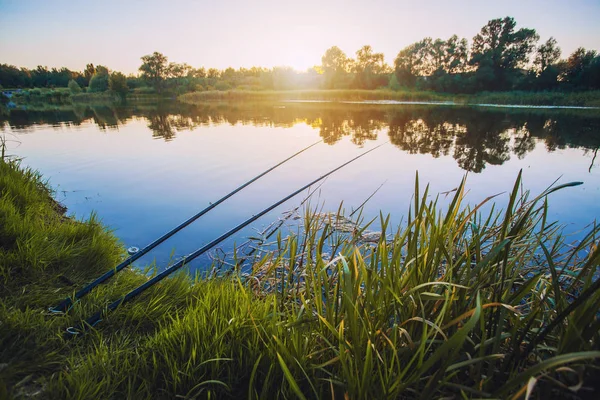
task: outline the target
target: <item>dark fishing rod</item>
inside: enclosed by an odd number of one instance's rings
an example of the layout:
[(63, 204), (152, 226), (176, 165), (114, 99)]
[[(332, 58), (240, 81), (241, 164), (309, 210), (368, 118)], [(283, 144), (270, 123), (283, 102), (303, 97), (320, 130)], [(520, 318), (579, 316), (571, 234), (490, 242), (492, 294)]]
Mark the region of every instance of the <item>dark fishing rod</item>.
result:
[(136, 253), (132, 255), (112, 269), (108, 271), (86, 286), (74, 294), (74, 297), (68, 297), (55, 307), (49, 308), (49, 311), (55, 313), (63, 313), (68, 311), (74, 302), (87, 294), (97, 286), (106, 281), (120, 271), (130, 265), (169, 238), (226, 200), (273, 170), (295, 157), (316, 145), (322, 142), (322, 139), (308, 146), (263, 172), (245, 183), (202, 210), (170, 231), (166, 233)]
[(258, 219), (275, 208), (292, 198), (316, 183), (320, 181), (349, 164), (384, 145), (386, 142), (360, 154), (352, 159), (337, 167), (278, 201), (262, 211), (248, 219), (204, 246), (196, 250), (185, 257), (165, 270), (138, 287), (134, 289), (119, 299), (108, 305), (106, 309), (97, 312), (76, 327), (71, 327), (67, 329), (68, 334), (75, 335), (85, 331), (86, 327), (92, 327), (99, 322), (105, 314), (116, 309), (120, 305), (134, 298), (147, 289), (178, 270), (188, 262), (196, 258)]

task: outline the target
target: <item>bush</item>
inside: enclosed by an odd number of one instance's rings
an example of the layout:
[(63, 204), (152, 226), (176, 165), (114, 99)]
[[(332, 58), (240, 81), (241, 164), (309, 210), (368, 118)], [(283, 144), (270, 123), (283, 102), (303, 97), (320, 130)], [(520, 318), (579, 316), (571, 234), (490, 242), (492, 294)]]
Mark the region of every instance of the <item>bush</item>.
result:
[(96, 74), (92, 76), (92, 77), (89, 84), (89, 89), (88, 87), (89, 92), (103, 92), (107, 90), (108, 90), (109, 84), (108, 79), (109, 81), (109, 79), (108, 75), (100, 74)]
[(127, 93), (129, 89), (127, 83), (127, 78), (122, 73), (118, 72), (113, 72), (110, 76), (108, 82), (110, 90), (115, 93), (123, 100), (126, 98)]
[(82, 92), (81, 88), (77, 82), (75, 80), (71, 79), (68, 83), (68, 89), (70, 90), (71, 94), (78, 94)]
[(232, 87), (229, 83), (221, 81), (219, 82), (217, 82), (215, 86), (215, 89), (219, 91), (226, 91), (231, 89)]
[(133, 93), (135, 94), (142, 95), (156, 94), (156, 90), (154, 88), (147, 86), (144, 86), (140, 87), (133, 89)]

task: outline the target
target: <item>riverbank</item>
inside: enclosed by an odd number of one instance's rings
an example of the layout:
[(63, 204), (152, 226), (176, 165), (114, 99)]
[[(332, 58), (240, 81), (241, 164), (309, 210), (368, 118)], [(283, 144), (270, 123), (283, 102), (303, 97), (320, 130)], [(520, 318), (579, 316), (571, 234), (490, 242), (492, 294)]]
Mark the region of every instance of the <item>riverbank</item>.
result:
[(513, 92), (481, 93), (470, 95), (458, 95), (425, 91), (363, 90), (309, 90), (287, 91), (245, 91), (232, 90), (228, 91), (204, 91), (187, 93), (179, 96), (178, 100), (186, 103), (197, 104), (214, 101), (242, 101), (246, 100), (261, 101), (381, 101), (387, 100), (413, 102), (450, 103), (460, 105), (491, 104), (514, 105), (600, 107), (600, 91), (574, 92)]
[[(474, 219), (459, 187), (454, 201), (442, 214), (416, 184), (415, 203), (407, 226), (398, 232), (381, 221), (387, 236), (365, 238), (363, 226), (336, 215), (305, 214), (306, 236), (283, 238), (279, 249), (249, 263), (245, 274), (207, 280), (191, 279), (184, 274), (168, 279), (111, 313), (86, 336), (65, 341), (63, 331), (148, 279), (141, 271), (125, 270), (74, 305), (68, 316), (51, 316), (46, 310), (121, 260), (125, 253), (114, 235), (95, 218), (78, 222), (63, 215), (41, 175), (0, 159), (0, 397), (77, 398), (125, 398), (224, 397), (377, 398), (463, 396), (496, 397), (523, 396), (530, 385), (537, 396), (585, 396), (591, 394), (600, 355), (599, 321), (600, 291), (593, 278), (600, 256), (596, 240), (598, 229), (571, 250), (554, 242), (558, 227), (547, 223), (543, 201), (532, 205), (519, 195), (520, 181), (499, 219)], [(568, 387), (581, 386), (576, 395)]]
[[(10, 99), (4, 99), (10, 101), (15, 107), (24, 106), (29, 107), (34, 106), (39, 107), (45, 105), (67, 105), (71, 104), (75, 105), (80, 104), (105, 104), (122, 103), (124, 100), (116, 94), (110, 91), (98, 92), (87, 92), (73, 93), (67, 88), (56, 88), (52, 89), (46, 88), (27, 89), (13, 90)], [(134, 102), (155, 102), (164, 99), (149, 88), (132, 89), (127, 93), (126, 100)]]
[[(150, 102), (176, 98), (182, 102), (190, 104), (202, 104), (208, 102), (265, 101), (277, 102), (282, 101), (344, 101), (348, 102), (361, 101), (429, 102), (446, 104), (467, 105), (491, 104), (500, 105), (563, 106), (600, 108), (600, 91), (562, 92), (484, 92), (470, 95), (462, 94), (441, 93), (425, 91), (391, 90), (387, 89), (369, 90), (288, 90), (284, 91), (258, 90), (197, 91), (176, 96), (168, 93), (160, 95), (150, 88), (131, 89), (126, 97), (127, 101), (140, 102)], [(123, 102), (120, 97), (111, 92), (85, 93), (74, 94), (64, 87), (55, 89), (25, 89), (14, 94), (11, 100), (18, 106), (40, 104), (73, 104), (116, 103)]]

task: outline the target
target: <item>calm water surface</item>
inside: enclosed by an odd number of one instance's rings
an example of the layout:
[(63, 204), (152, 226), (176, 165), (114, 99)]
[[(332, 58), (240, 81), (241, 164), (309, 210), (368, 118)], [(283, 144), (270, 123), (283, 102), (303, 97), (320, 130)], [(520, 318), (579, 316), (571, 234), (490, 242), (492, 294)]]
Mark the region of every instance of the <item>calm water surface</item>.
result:
[[(159, 105), (140, 105), (125, 107), (80, 107), (46, 111), (16, 110), (0, 117), (0, 127), (10, 142), (10, 152), (23, 158), (24, 164), (41, 171), (56, 191), (56, 198), (68, 207), (70, 213), (83, 219), (93, 212), (128, 246), (141, 247), (254, 176), (319, 139), (323, 142), (274, 171), (220, 206), (163, 244), (139, 262), (141, 266), (155, 259), (161, 267), (171, 259), (185, 255), (322, 174), (377, 144), (389, 143), (329, 177), (311, 201), (327, 210), (335, 211), (343, 200), (346, 211), (354, 209), (382, 184), (381, 188), (365, 207), (366, 217), (376, 217), (380, 210), (391, 214), (393, 223), (399, 223), (408, 210), (417, 170), (422, 183), (430, 183), (433, 195), (455, 188), (463, 176), (468, 173), (468, 198), (473, 205), (492, 194), (510, 190), (519, 171), (523, 170), (525, 188), (537, 194), (558, 178), (563, 182), (583, 181), (584, 185), (559, 192), (551, 196), (551, 217), (566, 225), (574, 240), (580, 230), (600, 216), (600, 157), (594, 158), (600, 145), (600, 112), (591, 110), (541, 110), (410, 105), (311, 103), (248, 104), (192, 106), (171, 103)], [(304, 196), (299, 196), (275, 210), (221, 246), (226, 252), (275, 220), (285, 211), (297, 206)], [(194, 262), (194, 266), (207, 266), (211, 259), (205, 257)], [(508, 201), (505, 193), (497, 199), (502, 206)]]

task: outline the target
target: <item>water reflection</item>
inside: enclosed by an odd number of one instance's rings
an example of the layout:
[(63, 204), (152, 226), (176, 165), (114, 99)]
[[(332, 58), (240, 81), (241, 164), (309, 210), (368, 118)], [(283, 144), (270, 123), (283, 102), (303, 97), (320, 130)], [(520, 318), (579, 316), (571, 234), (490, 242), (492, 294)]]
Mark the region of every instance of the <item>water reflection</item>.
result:
[(193, 106), (173, 102), (164, 104), (145, 104), (120, 107), (110, 106), (85, 106), (65, 107), (47, 110), (42, 109), (14, 110), (0, 115), (0, 127), (10, 126), (14, 129), (26, 131), (36, 125), (49, 125), (57, 127), (74, 126), (92, 122), (102, 129), (115, 130), (135, 119), (143, 118), (155, 138), (167, 141), (175, 139), (180, 132), (188, 131), (197, 127), (223, 124), (288, 127), (298, 124), (306, 124), (318, 130), (325, 143), (332, 145), (347, 137), (354, 144), (361, 146), (381, 135), (388, 135), (390, 142), (403, 151), (414, 154), (428, 154), (435, 158), (442, 156), (452, 156), (463, 170), (480, 173), (487, 165), (501, 165), (512, 157), (525, 158), (541, 140), (549, 152), (565, 148), (578, 148), (594, 152), (600, 145), (600, 114), (596, 111), (570, 110), (480, 109), (464, 107), (348, 104), (332, 103), (286, 103), (212, 104)]

